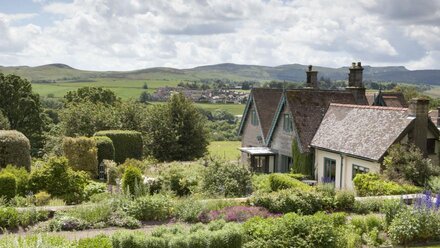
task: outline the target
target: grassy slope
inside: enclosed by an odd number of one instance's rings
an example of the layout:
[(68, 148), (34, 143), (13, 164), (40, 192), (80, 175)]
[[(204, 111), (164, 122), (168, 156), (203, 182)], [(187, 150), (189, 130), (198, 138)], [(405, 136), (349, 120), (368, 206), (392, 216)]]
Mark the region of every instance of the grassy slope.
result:
[(208, 147), (209, 155), (218, 157), (223, 158), (227, 160), (236, 160), (238, 159), (240, 155), (240, 151), (238, 149), (241, 145), (240, 146), (240, 141), (215, 141), (210, 143)]

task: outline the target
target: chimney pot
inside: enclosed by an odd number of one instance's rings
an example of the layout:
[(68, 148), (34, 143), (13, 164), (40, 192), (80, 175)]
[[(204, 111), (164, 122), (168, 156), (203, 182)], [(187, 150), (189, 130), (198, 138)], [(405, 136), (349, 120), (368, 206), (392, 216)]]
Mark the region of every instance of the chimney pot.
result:
[(357, 65), (358, 67), (362, 67), (361, 62), (358, 62)]
[(309, 65), (308, 68), (309, 71), (312, 71), (312, 65)]
[(311, 70), (313, 69), (312, 65), (309, 65), (308, 67), (308, 71), (306, 71), (306, 79), (307, 77), (306, 83), (306, 87), (309, 88), (316, 89), (318, 88), (318, 84), (317, 75), (318, 73), (319, 72)]
[(352, 62), (352, 68), (355, 68), (356, 67), (356, 63), (354, 62)]

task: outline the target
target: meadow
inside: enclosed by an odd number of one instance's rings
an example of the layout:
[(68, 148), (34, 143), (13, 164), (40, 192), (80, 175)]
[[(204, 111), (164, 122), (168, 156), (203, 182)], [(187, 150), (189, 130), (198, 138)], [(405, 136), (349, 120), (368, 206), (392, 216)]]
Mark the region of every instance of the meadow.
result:
[(229, 161), (236, 160), (240, 157), (240, 152), (238, 149), (241, 145), (241, 141), (214, 141), (210, 143), (208, 147), (209, 155), (212, 156), (218, 157)]
[[(117, 96), (118, 96), (125, 100), (130, 99), (138, 99), (141, 93), (145, 91), (149, 92), (151, 94), (155, 92), (158, 88), (167, 86), (172, 87), (176, 87), (180, 80), (174, 79), (145, 79), (141, 80), (135, 79), (126, 79), (104, 78), (97, 78), (89, 81), (73, 82), (69, 82), (69, 81), (45, 84), (35, 83), (32, 84), (33, 90), (41, 96), (49, 96), (57, 98), (61, 98), (69, 91), (75, 90), (79, 88), (89, 86), (106, 88), (115, 92)], [(207, 110), (223, 109), (235, 115), (241, 115), (244, 110), (244, 104), (219, 104), (197, 103), (196, 105)], [(143, 89), (145, 82), (149, 88), (147, 90)]]

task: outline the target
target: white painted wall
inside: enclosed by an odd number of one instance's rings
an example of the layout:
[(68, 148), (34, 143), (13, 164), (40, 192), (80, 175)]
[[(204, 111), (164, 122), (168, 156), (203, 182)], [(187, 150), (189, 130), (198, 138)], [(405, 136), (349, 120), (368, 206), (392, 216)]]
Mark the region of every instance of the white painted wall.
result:
[[(349, 189), (353, 189), (352, 175), (353, 169), (353, 164), (355, 164), (364, 167), (369, 168), (370, 172), (380, 172), (380, 164), (378, 163), (351, 157), (344, 155), (341, 156), (340, 154), (326, 151), (318, 149), (315, 149), (315, 168), (317, 168), (317, 180), (321, 181), (324, 175), (324, 159), (327, 158), (334, 159), (336, 162), (336, 177), (335, 184), (336, 188)], [(341, 160), (342, 162), (342, 179), (341, 176)]]

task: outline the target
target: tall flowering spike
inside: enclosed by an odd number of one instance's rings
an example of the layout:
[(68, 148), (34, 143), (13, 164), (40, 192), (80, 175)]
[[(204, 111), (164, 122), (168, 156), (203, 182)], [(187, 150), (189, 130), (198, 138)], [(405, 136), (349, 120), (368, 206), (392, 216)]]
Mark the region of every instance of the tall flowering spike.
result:
[(432, 208), (432, 204), (431, 191), (427, 191), (426, 190), (424, 199), (425, 203), (426, 209), (429, 210)]

